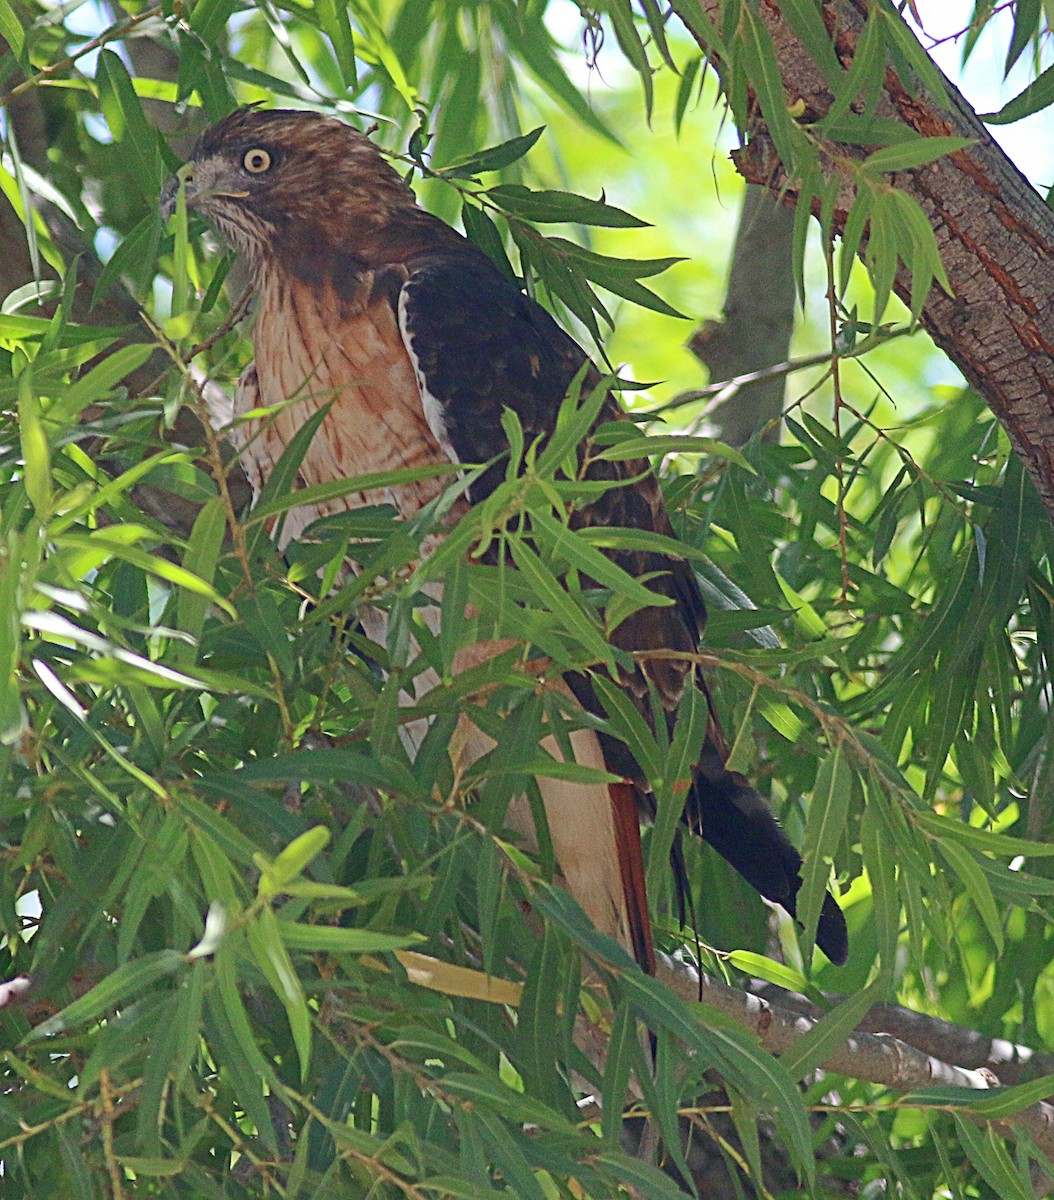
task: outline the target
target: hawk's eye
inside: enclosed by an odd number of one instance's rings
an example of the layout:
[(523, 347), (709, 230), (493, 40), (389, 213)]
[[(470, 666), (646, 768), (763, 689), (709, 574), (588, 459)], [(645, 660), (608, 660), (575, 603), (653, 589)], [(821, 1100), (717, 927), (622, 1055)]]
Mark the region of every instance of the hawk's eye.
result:
[(253, 174), (263, 174), (272, 167), (272, 156), (268, 151), (262, 148), (257, 147), (248, 150), (243, 157), (242, 164), (245, 170)]

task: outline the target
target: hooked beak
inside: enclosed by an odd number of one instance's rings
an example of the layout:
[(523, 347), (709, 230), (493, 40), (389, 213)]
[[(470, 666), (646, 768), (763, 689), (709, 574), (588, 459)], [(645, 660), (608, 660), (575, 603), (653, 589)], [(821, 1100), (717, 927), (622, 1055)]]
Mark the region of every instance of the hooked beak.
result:
[(170, 178), (163, 188), (159, 200), (159, 205), (162, 219), (166, 221), (175, 213), (180, 188), (184, 189), (188, 208), (195, 208), (212, 198), (245, 199), (250, 193), (222, 186), (223, 180), (215, 178), (216, 172), (215, 165), (206, 162), (196, 174), (194, 163), (186, 163)]

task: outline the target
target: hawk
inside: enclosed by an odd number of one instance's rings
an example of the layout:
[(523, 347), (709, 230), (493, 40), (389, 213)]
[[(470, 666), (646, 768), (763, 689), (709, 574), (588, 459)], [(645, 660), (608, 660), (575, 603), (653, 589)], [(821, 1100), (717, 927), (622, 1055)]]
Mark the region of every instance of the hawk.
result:
[[(181, 180), (188, 204), (247, 258), (255, 289), (254, 361), (243, 374), (235, 399), (236, 414), (278, 406), (268, 420), (244, 422), (234, 433), (249, 480), (259, 489), (292, 436), (322, 404), (332, 404), (301, 464), (303, 485), (410, 467), (490, 463), (509, 449), (501, 415), (513, 409), (529, 442), (551, 434), (570, 384), (585, 371), (585, 388), (601, 380), (582, 349), (538, 303), (515, 287), (472, 242), (417, 205), (412, 190), (367, 137), (334, 118), (306, 111), (244, 108), (208, 128), (162, 198), (162, 210), (172, 212)], [(654, 807), (645, 776), (624, 743), (611, 736), (581, 727), (570, 738), (577, 762), (607, 769), (625, 781), (611, 785), (538, 778), (554, 853), (566, 886), (597, 927), (622, 943), (646, 971), (654, 969), (637, 815)], [(741, 775), (725, 767), (727, 753), (716, 717), (711, 711), (706, 744), (687, 789), (682, 824), (708, 842), (764, 896), (794, 915), (802, 859), (762, 799)], [(643, 609), (622, 621), (611, 640), (642, 663), (616, 680), (647, 720), (654, 720), (656, 694), (672, 723), (707, 616), (694, 575), (684, 559), (656, 552), (612, 552), (614, 561), (668, 600), (666, 606)], [(573, 513), (572, 524), (631, 527), (673, 536), (659, 487), (646, 461), (589, 463), (587, 478), (614, 484)], [(343, 497), (335, 507), (387, 502), (408, 519), (446, 485), (433, 477), (383, 491)], [(816, 941), (836, 964), (848, 956), (843, 913), (827, 893)], [(564, 680), (576, 703), (599, 716), (604, 712), (588, 676), (575, 672)], [(505, 475), (502, 464), (473, 479), (466, 502), (483, 501)], [(291, 512), (285, 536), (296, 536), (327, 507)], [(617, 403), (609, 398), (599, 421), (621, 417)], [(477, 757), (488, 748), (470, 741), (461, 753)], [(647, 651), (675, 652), (648, 660)]]

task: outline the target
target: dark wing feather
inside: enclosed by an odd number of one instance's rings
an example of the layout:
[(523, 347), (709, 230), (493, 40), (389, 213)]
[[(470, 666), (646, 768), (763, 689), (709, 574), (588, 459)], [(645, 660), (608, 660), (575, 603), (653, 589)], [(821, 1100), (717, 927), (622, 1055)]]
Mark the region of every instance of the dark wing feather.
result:
[[(541, 306), (509, 284), (474, 247), (469, 244), (407, 261), (408, 279), (399, 298), (400, 326), (415, 366), (433, 433), (455, 461), (482, 463), (508, 449), (500, 419), (505, 406), (515, 411), (529, 440), (552, 431), (567, 389), (588, 357)], [(683, 823), (709, 843), (763, 895), (794, 914), (802, 859), (758, 793), (741, 776), (726, 769), (723, 738), (711, 705), (711, 731), (687, 799)], [(691, 567), (683, 560), (652, 552), (612, 552), (612, 557), (633, 577), (660, 572), (649, 586), (676, 601), (671, 607), (645, 609), (626, 619), (613, 639), (624, 651), (677, 650), (690, 654), (697, 648), (707, 613)], [(575, 525), (634, 527), (672, 535), (658, 485), (644, 462), (590, 464), (588, 478), (617, 480), (642, 475), (636, 483), (612, 488), (575, 514)], [(671, 722), (691, 668), (686, 662), (663, 660), (620, 679), (649, 718), (648, 686), (657, 687)], [(833, 899), (827, 895), (816, 941), (832, 961), (843, 963), (848, 952), (844, 918)], [(636, 784), (644, 811), (654, 806), (639, 767), (622, 742), (601, 737), (608, 767)], [(602, 712), (588, 679), (578, 674), (567, 681), (583, 706), (597, 714)], [(481, 500), (504, 478), (504, 464), (496, 464), (473, 485), (472, 500)], [(613, 399), (600, 418), (608, 422), (623, 415)], [(594, 371), (584, 381), (588, 388), (600, 378)]]

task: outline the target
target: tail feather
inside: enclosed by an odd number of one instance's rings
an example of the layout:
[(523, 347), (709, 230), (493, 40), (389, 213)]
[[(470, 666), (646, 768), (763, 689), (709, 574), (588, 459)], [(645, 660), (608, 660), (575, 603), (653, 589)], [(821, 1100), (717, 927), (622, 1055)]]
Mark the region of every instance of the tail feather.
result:
[[(683, 819), (686, 825), (705, 840), (724, 858), (765, 898), (782, 906), (792, 916), (796, 917), (796, 898), (801, 885), (802, 858), (761, 796), (739, 774), (726, 770), (723, 757), (712, 741), (708, 739), (686, 806)], [(844, 964), (848, 955), (848, 934), (843, 914), (830, 893), (825, 896), (815, 940), (831, 961), (838, 965)]]
[(637, 798), (637, 790), (630, 782), (609, 784), (619, 861), (632, 952), (641, 969), (650, 974), (655, 974), (655, 959), (648, 910)]

